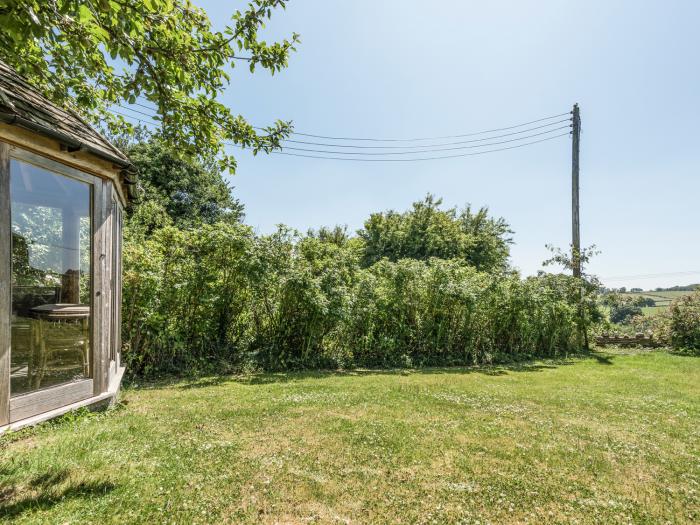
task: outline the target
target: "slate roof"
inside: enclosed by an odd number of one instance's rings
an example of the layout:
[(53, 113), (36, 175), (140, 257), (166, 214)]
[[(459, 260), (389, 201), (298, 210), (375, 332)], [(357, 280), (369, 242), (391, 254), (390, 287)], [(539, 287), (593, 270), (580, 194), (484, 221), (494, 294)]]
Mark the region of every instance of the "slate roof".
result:
[(132, 166), (129, 159), (76, 113), (59, 107), (50, 101), (6, 64), (0, 61), (0, 121), (16, 125), (58, 140), (69, 149), (84, 150), (124, 168)]

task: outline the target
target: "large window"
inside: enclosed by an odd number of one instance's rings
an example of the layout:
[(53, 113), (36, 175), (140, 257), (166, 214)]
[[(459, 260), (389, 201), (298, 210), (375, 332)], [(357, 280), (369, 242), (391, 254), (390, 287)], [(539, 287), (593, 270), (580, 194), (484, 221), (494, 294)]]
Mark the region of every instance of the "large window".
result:
[(91, 377), (91, 346), (90, 342), (91, 302), (91, 240), (92, 236), (91, 197), (92, 188), (90, 184), (52, 172), (23, 161), (12, 159), (10, 165), (11, 224), (12, 240), (12, 294), (10, 363), (11, 367), (10, 390), (12, 396)]

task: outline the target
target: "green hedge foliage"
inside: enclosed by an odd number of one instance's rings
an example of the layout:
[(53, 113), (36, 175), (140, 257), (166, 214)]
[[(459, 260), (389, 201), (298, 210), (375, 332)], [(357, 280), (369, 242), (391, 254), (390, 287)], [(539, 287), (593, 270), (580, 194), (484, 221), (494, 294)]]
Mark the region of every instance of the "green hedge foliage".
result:
[(700, 290), (691, 294), (675, 299), (672, 303), (669, 310), (669, 330), (671, 343), (675, 349), (689, 352), (696, 355), (700, 355)]
[(273, 370), (308, 368), (380, 367), (476, 364), (535, 356), (555, 357), (580, 349), (582, 324), (579, 309), (581, 282), (569, 276), (546, 274), (525, 279), (506, 271), (485, 273), (459, 259), (381, 260), (367, 267), (363, 262), (362, 239), (342, 239), (337, 242), (312, 234), (301, 236), (282, 227), (273, 235), (257, 236), (243, 224), (219, 223), (185, 231), (168, 225), (147, 236), (128, 230), (124, 251), (123, 339), (125, 360), (132, 374), (147, 376), (166, 373), (179, 374), (206, 371), (230, 371), (247, 366)]

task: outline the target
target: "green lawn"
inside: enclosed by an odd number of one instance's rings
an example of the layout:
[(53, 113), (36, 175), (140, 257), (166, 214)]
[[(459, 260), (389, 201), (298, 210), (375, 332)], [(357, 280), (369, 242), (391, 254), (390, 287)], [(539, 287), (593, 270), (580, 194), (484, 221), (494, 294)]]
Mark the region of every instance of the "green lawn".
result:
[(600, 354), (593, 358), (503, 368), (267, 375), (138, 386), (124, 391), (122, 406), (101, 414), (81, 415), (0, 438), (0, 516), (21, 523), (694, 523), (700, 522), (700, 359), (659, 352)]

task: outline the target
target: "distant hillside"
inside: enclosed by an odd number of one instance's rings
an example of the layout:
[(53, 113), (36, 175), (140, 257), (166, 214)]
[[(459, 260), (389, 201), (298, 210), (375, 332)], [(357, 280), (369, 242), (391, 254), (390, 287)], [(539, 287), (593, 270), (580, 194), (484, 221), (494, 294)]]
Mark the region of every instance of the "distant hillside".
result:
[(660, 287), (655, 289), (655, 291), (692, 291), (700, 289), (700, 284), (691, 284), (689, 285), (681, 286), (677, 286), (666, 288), (662, 288)]

